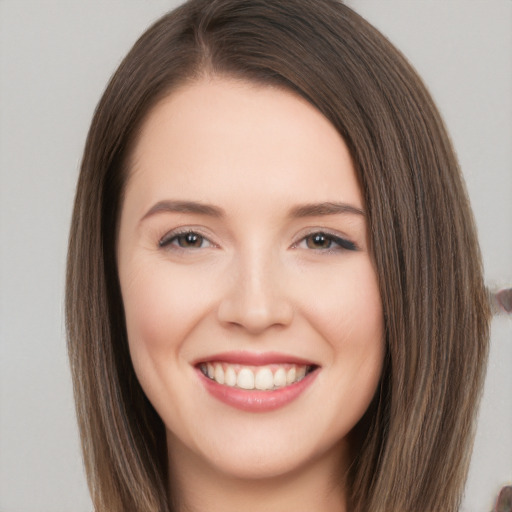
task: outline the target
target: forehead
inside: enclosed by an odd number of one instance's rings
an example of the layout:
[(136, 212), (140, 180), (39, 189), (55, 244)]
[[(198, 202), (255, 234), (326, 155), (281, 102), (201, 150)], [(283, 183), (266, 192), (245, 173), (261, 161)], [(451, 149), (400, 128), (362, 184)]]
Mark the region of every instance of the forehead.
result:
[(240, 197), (254, 197), (260, 189), (294, 197), (297, 202), (314, 201), (349, 201), (362, 208), (362, 201), (350, 154), (342, 138), (331, 123), (314, 107), (295, 93), (281, 88), (253, 84), (245, 81), (221, 78), (205, 78), (191, 84), (184, 85), (159, 102), (146, 118), (133, 151), (127, 189), (128, 194), (134, 188), (149, 201), (161, 194), (191, 196), (195, 199), (212, 201), (223, 200), (237, 192)]

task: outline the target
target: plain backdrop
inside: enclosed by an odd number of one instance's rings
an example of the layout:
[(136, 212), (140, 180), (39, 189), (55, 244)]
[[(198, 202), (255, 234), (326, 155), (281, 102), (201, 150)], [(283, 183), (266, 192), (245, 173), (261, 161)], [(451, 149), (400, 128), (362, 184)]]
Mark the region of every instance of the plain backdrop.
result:
[[(160, 15), (180, 2), (159, 0), (0, 0), (0, 453), (0, 512), (81, 512), (92, 511), (81, 460), (64, 336), (63, 297), (66, 246), (75, 184), (86, 134), (95, 106), (108, 79), (139, 34)], [(442, 111), (460, 159), (476, 218), (483, 251), (487, 284), (494, 286), (512, 283), (512, 0), (351, 0), (346, 2), (382, 30), (404, 53), (420, 72)], [(512, 481), (512, 319), (503, 317), (493, 320), (490, 363), (463, 512), (489, 512), (500, 486)]]

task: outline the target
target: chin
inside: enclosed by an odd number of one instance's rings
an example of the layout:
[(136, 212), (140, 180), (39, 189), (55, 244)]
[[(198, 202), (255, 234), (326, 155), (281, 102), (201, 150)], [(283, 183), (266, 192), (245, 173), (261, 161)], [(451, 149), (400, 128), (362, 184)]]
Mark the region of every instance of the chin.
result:
[[(327, 462), (327, 467), (340, 468), (339, 462), (348, 452), (348, 436), (337, 442), (332, 433), (326, 431), (324, 436), (312, 436), (311, 426), (301, 429), (282, 421), (267, 421), (255, 422), (253, 417), (251, 421), (231, 429), (213, 428), (208, 434), (204, 430), (197, 434), (196, 440), (189, 439), (186, 447), (180, 443), (182, 448), (192, 454), (198, 466), (204, 469), (205, 465), (217, 475), (222, 474), (225, 478), (251, 481), (270, 479), (285, 479), (294, 475), (307, 472), (318, 462)], [(172, 436), (171, 451), (177, 448), (176, 437)]]
[(271, 479), (283, 479), (299, 472), (308, 465), (308, 459), (303, 458), (302, 454), (294, 453), (290, 453), (284, 454), (280, 452), (269, 453), (248, 449), (246, 453), (232, 453), (213, 459), (211, 463), (214, 470), (223, 474), (226, 478), (230, 479), (250, 481), (261, 481)]

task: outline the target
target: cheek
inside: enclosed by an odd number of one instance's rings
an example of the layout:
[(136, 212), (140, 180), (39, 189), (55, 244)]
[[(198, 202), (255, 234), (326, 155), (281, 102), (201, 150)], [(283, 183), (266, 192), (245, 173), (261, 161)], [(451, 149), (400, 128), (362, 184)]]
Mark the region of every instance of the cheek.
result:
[(382, 304), (376, 275), (370, 261), (361, 262), (360, 269), (345, 278), (343, 294), (340, 300), (342, 310), (337, 316), (333, 314), (334, 319), (332, 327), (332, 334), (335, 338), (339, 357), (344, 357), (348, 356), (355, 361), (354, 368), (359, 368), (365, 374), (369, 372), (376, 374), (376, 380), (380, 375), (384, 353), (384, 336)]
[(302, 280), (304, 290), (302, 294), (304, 307), (318, 329), (322, 330), (325, 337), (329, 339), (334, 348), (344, 344), (356, 344), (362, 347), (368, 344), (378, 346), (383, 338), (383, 320), (382, 305), (376, 275), (369, 258), (360, 258), (335, 270), (328, 268), (324, 274), (314, 274), (314, 281)]
[(311, 303), (309, 312), (312, 324), (328, 343), (332, 354), (332, 366), (338, 376), (341, 388), (346, 390), (353, 398), (360, 397), (360, 407), (365, 409), (372, 397), (380, 379), (385, 350), (382, 303), (380, 297), (376, 275), (369, 259), (365, 260), (359, 259), (346, 269), (331, 273), (329, 279), (325, 279), (322, 293), (318, 292), (316, 301)]
[(357, 278), (352, 278), (350, 288), (351, 292), (346, 299), (346, 313), (336, 327), (340, 334), (337, 340), (338, 348), (336, 356), (338, 361), (344, 366), (344, 373), (346, 381), (346, 388), (355, 396), (359, 395), (361, 399), (361, 415), (366, 411), (376, 391), (382, 371), (385, 351), (382, 304), (376, 276), (373, 268), (368, 264), (366, 272), (360, 272)]
[(120, 275), (122, 293), (130, 352), (137, 375), (141, 381), (146, 379), (144, 374), (159, 369), (162, 374), (164, 367), (179, 360), (182, 345), (189, 333), (208, 309), (208, 303), (210, 299), (205, 291), (209, 286), (201, 276), (189, 276), (187, 271), (174, 272), (172, 266), (165, 261), (152, 261), (150, 266), (141, 262), (136, 262), (132, 265), (130, 274)]

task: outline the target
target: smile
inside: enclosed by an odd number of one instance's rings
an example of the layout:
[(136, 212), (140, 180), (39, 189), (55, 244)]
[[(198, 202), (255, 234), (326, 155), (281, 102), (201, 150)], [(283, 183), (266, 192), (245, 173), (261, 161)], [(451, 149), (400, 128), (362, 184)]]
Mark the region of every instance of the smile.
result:
[(320, 367), (308, 361), (282, 354), (273, 353), (259, 354), (244, 352), (230, 352), (211, 357), (206, 360), (199, 361), (194, 365), (200, 381), (208, 393), (222, 403), (243, 411), (256, 413), (272, 411), (285, 406), (296, 400), (312, 385), (320, 371)]
[(314, 370), (314, 366), (301, 364), (275, 364), (263, 366), (250, 366), (211, 361), (213, 362), (203, 363), (199, 365), (199, 369), (205, 376), (219, 384), (235, 388), (246, 390), (251, 390), (272, 391), (292, 385), (300, 381), (308, 374)]

